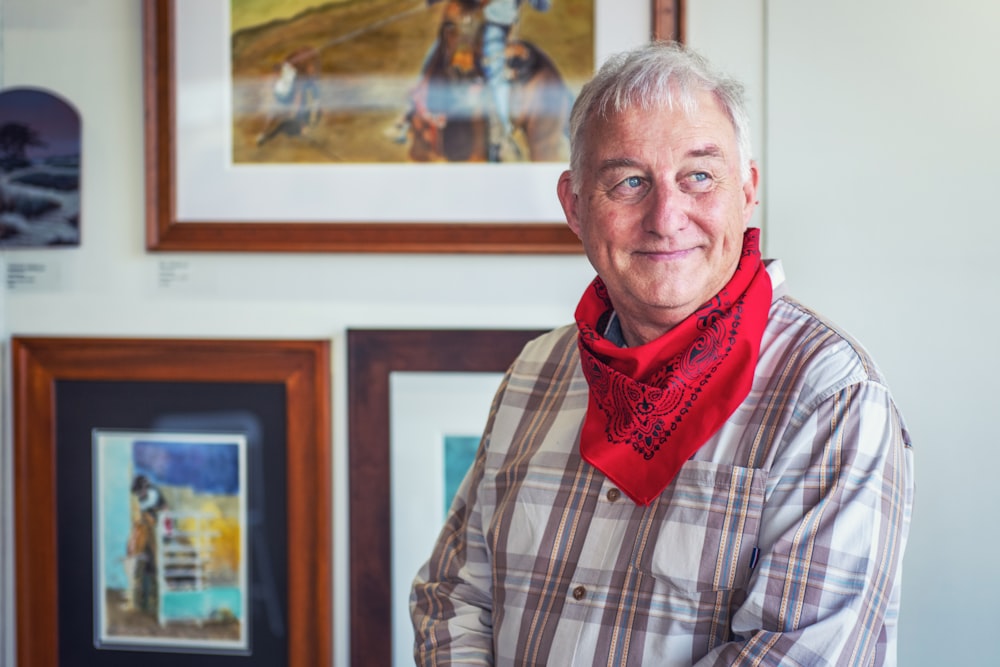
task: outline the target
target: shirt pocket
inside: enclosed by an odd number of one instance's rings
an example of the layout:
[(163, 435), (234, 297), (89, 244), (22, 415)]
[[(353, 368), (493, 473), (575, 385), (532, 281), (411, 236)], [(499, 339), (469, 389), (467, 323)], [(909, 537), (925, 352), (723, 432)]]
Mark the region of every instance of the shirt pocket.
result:
[(647, 509), (642, 519), (632, 555), (633, 565), (675, 591), (697, 593), (745, 588), (758, 556), (757, 544), (766, 486), (765, 470), (695, 461), (688, 461), (665, 491)]

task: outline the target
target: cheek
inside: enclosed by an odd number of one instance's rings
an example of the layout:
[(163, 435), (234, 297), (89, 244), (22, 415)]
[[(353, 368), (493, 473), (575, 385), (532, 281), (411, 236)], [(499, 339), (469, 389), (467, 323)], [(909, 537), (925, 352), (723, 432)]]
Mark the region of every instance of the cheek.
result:
[(579, 215), (577, 222), (579, 227), (578, 234), (585, 244), (591, 244), (602, 236), (604, 226), (606, 225), (606, 217), (595, 204), (593, 200), (586, 202), (586, 206), (581, 206), (578, 210)]
[(620, 206), (612, 205), (605, 201), (592, 202), (587, 222), (588, 234), (594, 239), (609, 242), (624, 239), (637, 224), (632, 218), (627, 210), (623, 210)]
[(707, 221), (704, 227), (708, 233), (715, 237), (717, 241), (728, 248), (734, 240), (741, 247), (743, 233), (746, 226), (742, 208), (731, 201), (725, 202), (717, 202), (712, 206), (702, 211), (702, 220)]

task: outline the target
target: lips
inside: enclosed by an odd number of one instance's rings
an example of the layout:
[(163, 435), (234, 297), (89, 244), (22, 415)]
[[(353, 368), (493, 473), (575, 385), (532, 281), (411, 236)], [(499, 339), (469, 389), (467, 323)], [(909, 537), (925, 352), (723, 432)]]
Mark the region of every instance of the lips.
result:
[(682, 259), (694, 252), (695, 248), (675, 249), (663, 249), (656, 248), (652, 249), (645, 249), (637, 250), (634, 254), (653, 257), (660, 257), (666, 259)]

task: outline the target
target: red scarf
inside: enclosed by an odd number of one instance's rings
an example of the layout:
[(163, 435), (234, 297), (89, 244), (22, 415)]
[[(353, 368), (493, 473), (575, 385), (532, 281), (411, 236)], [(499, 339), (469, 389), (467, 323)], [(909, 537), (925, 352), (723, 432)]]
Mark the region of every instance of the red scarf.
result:
[(580, 443), (581, 456), (604, 474), (638, 504), (647, 505), (664, 490), (687, 460), (716, 433), (749, 394), (772, 296), (771, 283), (758, 250), (759, 228), (748, 228), (744, 235), (742, 254), (733, 277), (715, 297), (656, 340), (635, 348), (620, 348), (601, 335), (614, 309), (602, 279), (596, 278), (584, 294), (576, 310), (582, 366), (589, 386), (589, 400)]

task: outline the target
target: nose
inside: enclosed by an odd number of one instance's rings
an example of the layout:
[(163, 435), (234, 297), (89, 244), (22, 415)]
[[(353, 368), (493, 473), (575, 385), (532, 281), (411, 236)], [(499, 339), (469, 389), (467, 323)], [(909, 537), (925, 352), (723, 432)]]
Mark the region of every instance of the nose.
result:
[(646, 198), (648, 206), (643, 216), (642, 227), (644, 231), (661, 237), (670, 235), (686, 227), (689, 221), (687, 214), (690, 196), (682, 191), (676, 183), (663, 180), (656, 183)]

